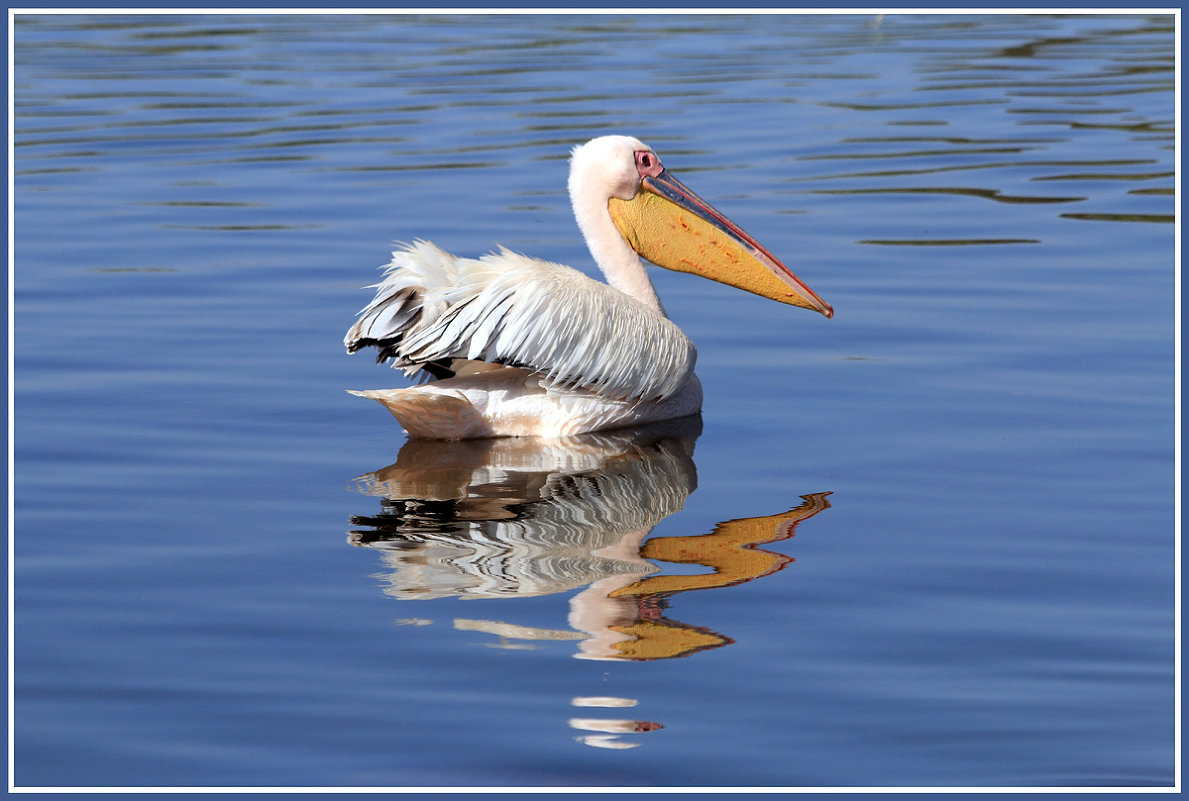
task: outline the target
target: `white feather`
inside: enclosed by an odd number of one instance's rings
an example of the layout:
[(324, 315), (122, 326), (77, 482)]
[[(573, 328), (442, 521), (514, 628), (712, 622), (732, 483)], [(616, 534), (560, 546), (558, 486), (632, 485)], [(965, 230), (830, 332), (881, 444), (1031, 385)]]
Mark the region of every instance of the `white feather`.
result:
[(676, 325), (646, 305), (571, 268), (503, 250), (477, 260), (455, 258), (428, 243), (420, 242), (396, 252), (373, 302), (366, 307), (344, 342), (355, 351), (365, 340), (392, 341), (392, 360), (396, 367), (417, 369), (428, 362), (456, 359), (515, 365), (542, 376), (548, 389), (586, 388), (620, 401), (655, 400), (673, 396), (692, 372), (697, 355), (693, 344)]

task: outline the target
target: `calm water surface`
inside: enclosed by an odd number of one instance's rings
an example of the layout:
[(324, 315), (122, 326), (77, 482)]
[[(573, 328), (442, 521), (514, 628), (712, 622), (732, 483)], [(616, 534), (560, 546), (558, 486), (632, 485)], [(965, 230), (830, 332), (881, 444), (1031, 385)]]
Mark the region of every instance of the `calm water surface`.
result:
[[(15, 25), (15, 782), (19, 786), (779, 785), (1155, 786), (1174, 782), (1174, 18), (1146, 16), (298, 16), (18, 16)], [(400, 385), (400, 375), (343, 352), (341, 341), (394, 241), (424, 238), (467, 256), (500, 245), (592, 270), (564, 193), (568, 148), (607, 132), (633, 133), (657, 148), (673, 170), (793, 266), (838, 312), (832, 321), (682, 274), (654, 275), (670, 315), (697, 341), (706, 402), (700, 421), (553, 443), (408, 444), (384, 409), (343, 390)]]

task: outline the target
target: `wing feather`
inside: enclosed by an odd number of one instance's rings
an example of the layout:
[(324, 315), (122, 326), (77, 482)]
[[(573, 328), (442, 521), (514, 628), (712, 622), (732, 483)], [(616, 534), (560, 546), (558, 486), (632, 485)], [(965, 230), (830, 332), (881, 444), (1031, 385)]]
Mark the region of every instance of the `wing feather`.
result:
[(533, 259), (505, 250), (477, 259), (457, 259), (427, 243), (419, 242), (396, 253), (376, 296), (344, 340), (350, 352), (374, 344), (397, 367), (415, 373), (423, 365), (460, 359), (518, 366), (538, 373), (549, 387), (561, 390), (583, 388), (623, 400), (650, 400), (672, 396), (693, 370), (696, 352), (692, 343), (674, 323), (618, 290), (564, 266)]

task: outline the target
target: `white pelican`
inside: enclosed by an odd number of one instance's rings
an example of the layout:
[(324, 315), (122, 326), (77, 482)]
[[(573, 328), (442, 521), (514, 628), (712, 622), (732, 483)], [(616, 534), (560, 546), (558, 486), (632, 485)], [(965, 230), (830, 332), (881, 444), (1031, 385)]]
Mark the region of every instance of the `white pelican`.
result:
[(607, 285), (570, 268), (501, 250), (478, 259), (457, 258), (422, 240), (395, 252), (372, 303), (363, 310), (343, 341), (350, 353), (371, 345), (378, 349), (378, 360), (430, 380), (409, 388), (353, 392), (384, 404), (412, 438), (451, 439), (509, 436), (562, 436), (678, 418), (700, 412), (702, 390), (694, 373), (695, 345), (666, 316), (640, 257), (667, 269), (688, 272), (831, 317), (834, 310), (756, 241), (676, 179), (649, 146), (630, 136), (602, 136), (572, 150), (568, 192), (579, 227)]

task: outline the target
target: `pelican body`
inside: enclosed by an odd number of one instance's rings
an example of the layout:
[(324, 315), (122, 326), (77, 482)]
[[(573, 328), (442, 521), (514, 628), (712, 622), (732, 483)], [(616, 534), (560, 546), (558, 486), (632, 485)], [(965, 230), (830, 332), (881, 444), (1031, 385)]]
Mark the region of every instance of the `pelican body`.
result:
[(372, 300), (343, 339), (349, 353), (374, 346), (378, 360), (425, 380), (413, 387), (353, 392), (381, 402), (412, 438), (453, 439), (511, 436), (564, 436), (679, 418), (700, 412), (702, 391), (694, 370), (697, 350), (687, 336), (667, 317), (640, 257), (667, 269), (697, 274), (784, 303), (832, 316), (833, 309), (755, 240), (675, 178), (646, 144), (627, 136), (602, 136), (572, 150), (568, 189), (576, 220), (594, 259), (608, 283), (602, 283), (568, 267), (501, 250), (476, 259), (457, 258), (422, 240), (396, 251)]

